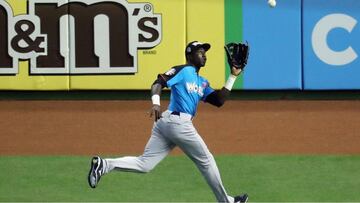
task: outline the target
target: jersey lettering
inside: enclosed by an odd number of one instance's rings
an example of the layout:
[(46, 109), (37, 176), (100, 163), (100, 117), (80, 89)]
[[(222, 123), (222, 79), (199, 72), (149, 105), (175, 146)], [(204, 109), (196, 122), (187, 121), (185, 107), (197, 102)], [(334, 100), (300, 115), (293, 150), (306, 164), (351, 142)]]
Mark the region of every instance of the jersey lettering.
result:
[(170, 76), (175, 74), (176, 73), (176, 69), (174, 68), (171, 69), (165, 73), (165, 75)]
[(191, 83), (187, 82), (186, 85), (188, 93), (196, 93), (201, 97), (203, 97), (204, 94), (203, 87), (197, 85), (195, 82)]

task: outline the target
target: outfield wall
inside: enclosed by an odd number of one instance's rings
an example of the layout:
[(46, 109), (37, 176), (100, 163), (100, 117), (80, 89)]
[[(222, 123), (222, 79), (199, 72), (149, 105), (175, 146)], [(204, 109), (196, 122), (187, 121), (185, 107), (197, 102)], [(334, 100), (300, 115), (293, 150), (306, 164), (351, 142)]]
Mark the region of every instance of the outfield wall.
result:
[(356, 23), (360, 17), (360, 0), (279, 0), (276, 8), (271, 9), (264, 0), (206, 0), (157, 0), (5, 0), (0, 2), (0, 90), (148, 90), (158, 73), (166, 71), (174, 65), (185, 63), (184, 50), (188, 42), (198, 40), (211, 43), (212, 47), (208, 54), (208, 62), (201, 74), (208, 78), (213, 88), (221, 88), (229, 74), (223, 47), (226, 43), (236, 41), (248, 41), (251, 47), (249, 62), (246, 71), (236, 82), (235, 89), (254, 90), (307, 90), (360, 89), (359, 63), (358, 54), (360, 50), (360, 26)]

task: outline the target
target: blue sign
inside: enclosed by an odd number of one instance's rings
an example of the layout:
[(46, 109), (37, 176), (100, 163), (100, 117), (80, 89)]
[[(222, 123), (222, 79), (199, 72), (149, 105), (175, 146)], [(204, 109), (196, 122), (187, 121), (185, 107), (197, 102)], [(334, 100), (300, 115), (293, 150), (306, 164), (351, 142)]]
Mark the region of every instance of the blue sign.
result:
[(303, 47), (304, 53), (303, 58), (304, 80), (304, 89), (311, 90), (340, 89), (360, 89), (360, 25), (358, 22), (360, 19), (360, 0), (303, 0)]
[(302, 57), (301, 49), (302, 45), (301, 26), (301, 0), (279, 0), (276, 8), (270, 8), (266, 0), (243, 0), (243, 39), (248, 41), (250, 45), (250, 54), (248, 64), (244, 74), (244, 89), (302, 89)]

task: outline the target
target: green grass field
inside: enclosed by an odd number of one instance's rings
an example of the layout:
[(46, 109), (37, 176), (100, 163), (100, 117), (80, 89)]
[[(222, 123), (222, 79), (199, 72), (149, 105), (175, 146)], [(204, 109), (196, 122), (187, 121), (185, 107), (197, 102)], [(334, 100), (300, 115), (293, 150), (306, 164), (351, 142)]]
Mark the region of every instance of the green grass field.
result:
[[(114, 172), (104, 176), (96, 189), (89, 188), (87, 181), (90, 157), (68, 156), (41, 156), (37, 157), (29, 156), (24, 157), (0, 156), (0, 201), (12, 202), (70, 202), (176, 202), (214, 202), (215, 200), (209, 188), (192, 162), (184, 156), (169, 156), (151, 172), (147, 174), (141, 174), (118, 172)], [(238, 156), (222, 155), (215, 157), (221, 172), (224, 184), (229, 194), (235, 194), (246, 192), (250, 195), (250, 202), (360, 202), (360, 156), (325, 156), (251, 155)]]

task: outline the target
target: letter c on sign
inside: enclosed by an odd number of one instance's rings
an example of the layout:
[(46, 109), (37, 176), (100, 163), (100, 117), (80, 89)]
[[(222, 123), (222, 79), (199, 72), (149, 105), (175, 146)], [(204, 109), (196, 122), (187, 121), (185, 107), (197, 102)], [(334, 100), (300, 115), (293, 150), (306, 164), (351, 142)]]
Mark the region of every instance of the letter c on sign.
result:
[(315, 26), (313, 30), (312, 37), (312, 43), (313, 49), (318, 58), (329, 65), (340, 66), (348, 64), (354, 61), (358, 57), (357, 53), (353, 50), (351, 46), (346, 49), (342, 51), (335, 51), (330, 48), (327, 43), (327, 37), (330, 31), (336, 28), (342, 28), (347, 30), (350, 34), (357, 23), (356, 19), (348, 15), (342, 14), (331, 14), (326, 16), (319, 20), (319, 21)]

